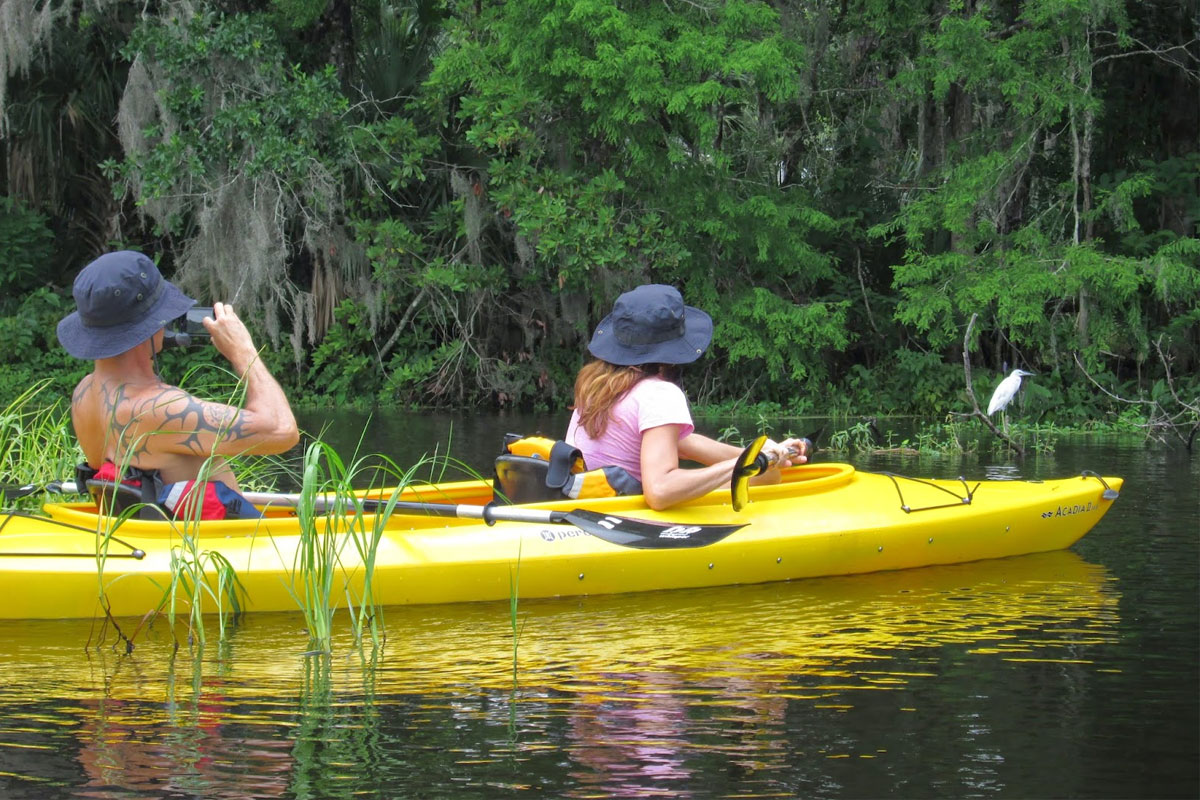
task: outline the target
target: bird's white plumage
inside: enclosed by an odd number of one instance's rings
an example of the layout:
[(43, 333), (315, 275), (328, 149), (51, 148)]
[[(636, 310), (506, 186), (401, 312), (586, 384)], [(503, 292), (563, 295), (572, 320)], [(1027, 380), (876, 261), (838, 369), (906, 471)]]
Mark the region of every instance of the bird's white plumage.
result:
[(1020, 369), (1015, 369), (998, 385), (991, 398), (987, 410), (989, 416), (1007, 407), (1020, 388), (1022, 377), (1034, 374)]

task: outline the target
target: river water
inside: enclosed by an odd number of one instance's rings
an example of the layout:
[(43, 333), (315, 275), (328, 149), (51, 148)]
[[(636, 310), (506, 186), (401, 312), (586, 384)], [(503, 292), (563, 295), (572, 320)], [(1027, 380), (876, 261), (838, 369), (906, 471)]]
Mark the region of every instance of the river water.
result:
[[(134, 653), (95, 643), (98, 628), (88, 621), (0, 622), (0, 798), (492, 797), (855, 798), (1195, 798), (1200, 792), (1200, 477), (1196, 458), (1174, 449), (1127, 439), (1060, 441), (1053, 455), (1032, 455), (1019, 462), (987, 452), (964, 458), (882, 455), (840, 456), (862, 469), (887, 469), (911, 475), (1048, 478), (1092, 470), (1126, 477), (1124, 493), (1101, 523), (1071, 550), (974, 564), (756, 586), (535, 602), (486, 604), (386, 610), (387, 643), (374, 658), (357, 650), (341, 628), (332, 658), (307, 656), (303, 620), (295, 614), (250, 615), (219, 645), (173, 654), (172, 635), (160, 621), (141, 634)], [(364, 449), (386, 452), (402, 463), (437, 450), (485, 471), (505, 430), (560, 432), (563, 420), (471, 419), (389, 414), (370, 419), (342, 414), (323, 436), (347, 455), (367, 428)]]

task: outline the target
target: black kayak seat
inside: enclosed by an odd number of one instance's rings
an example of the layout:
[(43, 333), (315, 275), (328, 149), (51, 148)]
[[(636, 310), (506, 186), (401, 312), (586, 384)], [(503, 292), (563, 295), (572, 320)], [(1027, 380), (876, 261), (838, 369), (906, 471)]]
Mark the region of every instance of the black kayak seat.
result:
[(549, 486), (547, 480), (549, 473), (549, 462), (541, 458), (509, 454), (505, 454), (496, 458), (493, 482), (494, 494), (493, 502), (500, 504), (520, 504), (564, 499), (561, 488)]
[(85, 483), (89, 495), (101, 513), (117, 516), (136, 506), (136, 510), (131, 514), (131, 518), (146, 520), (161, 520), (167, 518), (166, 513), (155, 503), (147, 503), (140, 488), (117, 482), (99, 479), (88, 479)]

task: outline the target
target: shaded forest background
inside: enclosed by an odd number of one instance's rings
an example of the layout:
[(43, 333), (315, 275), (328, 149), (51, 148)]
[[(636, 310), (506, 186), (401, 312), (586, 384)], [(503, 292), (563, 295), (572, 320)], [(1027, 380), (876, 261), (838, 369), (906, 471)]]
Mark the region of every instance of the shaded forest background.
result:
[[(964, 334), (978, 394), (986, 398), (1002, 372), (1019, 366), (1038, 373), (1026, 388), (1025, 415), (1050, 421), (1200, 419), (1200, 20), (1196, 2), (901, 0), (428, 1), (344, 0), (0, 0), (0, 405), (42, 377), (65, 394), (86, 368), (58, 347), (53, 326), (71, 308), (70, 285), (79, 268), (104, 250), (142, 249), (200, 301), (231, 300), (267, 346), (264, 356), (296, 400), (316, 404), (547, 408), (567, 404), (590, 331), (620, 292), (645, 281), (672, 283), (716, 320), (713, 349), (684, 378), (698, 403), (738, 410), (753, 405), (800, 413), (942, 413), (969, 410), (964, 399)], [(167, 377), (220, 358), (196, 349), (169, 358)]]

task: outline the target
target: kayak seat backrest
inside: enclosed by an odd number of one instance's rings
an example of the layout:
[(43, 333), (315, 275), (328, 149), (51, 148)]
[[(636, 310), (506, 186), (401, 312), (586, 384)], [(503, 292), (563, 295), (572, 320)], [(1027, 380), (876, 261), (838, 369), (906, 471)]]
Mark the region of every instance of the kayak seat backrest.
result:
[(549, 462), (541, 458), (508, 454), (498, 456), (495, 462), (495, 472), (493, 481), (494, 501), (499, 504), (519, 504), (553, 500), (561, 500), (564, 496), (561, 489), (547, 486)]
[(140, 488), (121, 483), (98, 479), (92, 479), (85, 481), (88, 493), (101, 513), (117, 516), (134, 507), (139, 506), (130, 517), (137, 519), (160, 520), (166, 518), (164, 511), (155, 504), (146, 504)]

